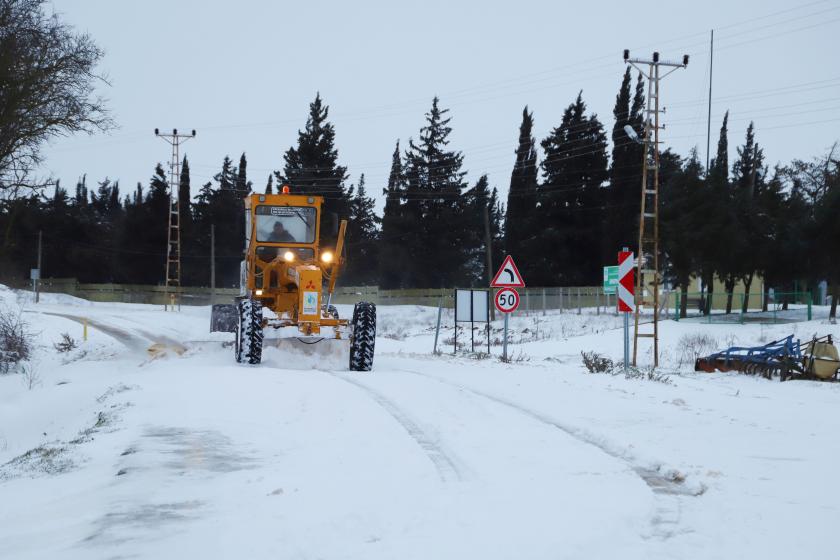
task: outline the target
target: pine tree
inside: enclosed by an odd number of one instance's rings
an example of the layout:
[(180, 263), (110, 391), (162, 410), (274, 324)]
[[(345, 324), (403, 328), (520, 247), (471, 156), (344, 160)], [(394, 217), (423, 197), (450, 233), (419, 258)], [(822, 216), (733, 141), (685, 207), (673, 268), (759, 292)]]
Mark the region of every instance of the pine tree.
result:
[(355, 193), (352, 186), (347, 193), (351, 196), (350, 205), (350, 213), (346, 235), (347, 258), (346, 283), (353, 285), (376, 285), (376, 273), (378, 269), (377, 254), (378, 225), (382, 221), (374, 212), (375, 203), (373, 199), (367, 196), (364, 174), (361, 174)]
[(507, 200), (507, 214), (505, 224), (505, 250), (521, 263), (523, 268), (522, 273), (530, 277), (531, 269), (528, 263), (532, 262), (532, 253), (538, 251), (538, 242), (535, 238), (534, 224), (537, 202), (537, 151), (532, 131), (533, 127), (533, 115), (526, 106), (523, 111), (517, 148), (515, 152), (515, 165), (511, 174), (510, 187)]
[(238, 180), (238, 171), (233, 165), (229, 156), (225, 156), (222, 165), (222, 170), (214, 176), (214, 180), (219, 184), (219, 189), (228, 191), (236, 189), (236, 184)]
[(405, 182), (403, 174), (399, 140), (398, 139), (392, 157), (392, 162), (387, 185), (383, 192), (385, 199), (382, 221), (382, 229), (379, 245), (379, 286), (384, 289), (407, 288), (410, 272), (410, 258), (405, 249), (405, 239), (411, 232), (405, 211)]
[[(206, 255), (210, 253), (210, 228), (215, 225), (216, 277), (218, 286), (235, 287), (239, 285), (239, 265), (244, 245), (243, 229), (245, 221), (244, 198), (250, 190), (251, 185), (237, 167), (232, 165), (230, 158), (226, 156), (223, 161), (221, 171), (214, 176), (214, 181), (204, 184), (201, 188), (195, 202), (196, 254)], [(214, 189), (213, 182), (217, 185)]]
[(697, 268), (697, 263), (695, 257), (695, 247), (703, 241), (699, 237), (703, 231), (703, 223), (706, 217), (697, 211), (704, 187), (703, 168), (699, 160), (696, 149), (692, 149), (688, 159), (680, 170), (672, 175), (669, 180), (662, 181), (661, 202), (661, 245), (665, 258), (664, 270), (675, 286), (680, 289), (680, 317), (687, 317), (688, 291), (691, 277)]
[(494, 255), (495, 246), (494, 241), (501, 238), (498, 196), (496, 189), (490, 189), (488, 177), (485, 173), (479, 178), (474, 187), (464, 193), (467, 211), (465, 216), (468, 226), (467, 230), (470, 235), (467, 245), (466, 259), (467, 269), (470, 273), (468, 280), (473, 285), (485, 286), (495, 270), (488, 270), (487, 255), (486, 226), (490, 231), (490, 248), (491, 260), (490, 267), (500, 264), (498, 255)]
[(581, 93), (565, 111), (561, 122), (542, 143), (545, 157), (541, 165), (544, 181), (538, 191), (539, 217), (543, 246), (535, 267), (534, 283), (545, 285), (589, 285), (598, 282), (602, 277), (601, 244), (603, 217), (603, 198), (601, 186), (607, 178), (606, 136), (602, 125), (595, 114), (587, 116)]
[[(288, 184), (293, 193), (318, 195), (324, 197), (323, 216), (335, 214), (340, 218), (346, 218), (349, 214), (349, 202), (344, 184), (348, 176), (346, 167), (338, 165), (338, 151), (335, 145), (335, 131), (333, 125), (327, 121), (329, 108), (323, 104), (319, 93), (310, 105), (309, 116), (304, 130), (298, 132), (297, 146), (289, 148), (284, 156), (285, 164), (283, 173), (275, 172), (278, 186)], [(334, 243), (335, 237), (329, 226), (333, 220), (321, 218), (321, 245), (328, 245)]]
[(404, 172), (406, 181), (406, 200), (405, 209), (412, 224), (416, 224), (415, 235), (404, 239), (405, 248), (412, 256), (412, 279), (416, 287), (450, 287), (466, 280), (468, 276), (463, 256), (471, 249), (468, 245), (470, 236), (464, 216), (465, 206), (462, 196), (465, 172), (461, 170), (463, 156), (461, 152), (448, 150), (451, 119), (447, 117), (448, 110), (439, 108), (439, 99), (434, 97), (430, 111), (426, 115), (426, 125), (421, 128), (418, 144), (411, 140), (405, 154)]

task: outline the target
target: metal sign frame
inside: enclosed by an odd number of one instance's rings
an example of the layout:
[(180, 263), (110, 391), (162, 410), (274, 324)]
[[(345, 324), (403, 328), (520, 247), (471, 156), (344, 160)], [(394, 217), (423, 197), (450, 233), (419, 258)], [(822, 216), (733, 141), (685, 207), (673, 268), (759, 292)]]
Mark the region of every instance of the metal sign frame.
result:
[[(454, 299), (455, 303), (454, 314), (455, 312), (453, 347), (454, 345), (453, 353), (457, 355), (457, 331), (459, 322), (469, 322), (471, 335), (471, 351), (475, 352), (474, 324), (477, 322), (485, 324), (487, 344), (487, 353), (490, 354), (490, 290), (484, 289), (455, 289)], [(458, 310), (463, 306), (458, 304), (465, 295), (469, 298), (469, 311), (466, 318), (460, 315)], [(483, 298), (484, 312), (482, 317), (480, 306), (476, 309), (476, 301), (481, 302)]]

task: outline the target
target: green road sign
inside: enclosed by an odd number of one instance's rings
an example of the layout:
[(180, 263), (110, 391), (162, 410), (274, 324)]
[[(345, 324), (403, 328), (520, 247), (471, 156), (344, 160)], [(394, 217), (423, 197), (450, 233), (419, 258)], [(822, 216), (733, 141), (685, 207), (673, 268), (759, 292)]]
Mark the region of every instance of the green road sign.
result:
[(619, 282), (618, 266), (605, 266), (603, 269), (603, 292), (607, 294), (612, 294), (616, 293), (617, 286)]

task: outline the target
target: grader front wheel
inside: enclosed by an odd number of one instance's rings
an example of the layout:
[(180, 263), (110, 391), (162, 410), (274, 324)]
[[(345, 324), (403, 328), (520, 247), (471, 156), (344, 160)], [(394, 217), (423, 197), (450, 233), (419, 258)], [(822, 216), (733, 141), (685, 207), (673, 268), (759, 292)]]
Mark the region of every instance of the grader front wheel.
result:
[(235, 355), (237, 363), (260, 364), (261, 359), (263, 340), (262, 313), (262, 305), (258, 300), (243, 299), (238, 302), (237, 308), (238, 312), (238, 319), (235, 344)]
[(365, 302), (360, 302), (355, 305), (352, 321), (352, 329), (349, 366), (351, 371), (371, 371), (373, 363), (376, 329), (376, 304)]

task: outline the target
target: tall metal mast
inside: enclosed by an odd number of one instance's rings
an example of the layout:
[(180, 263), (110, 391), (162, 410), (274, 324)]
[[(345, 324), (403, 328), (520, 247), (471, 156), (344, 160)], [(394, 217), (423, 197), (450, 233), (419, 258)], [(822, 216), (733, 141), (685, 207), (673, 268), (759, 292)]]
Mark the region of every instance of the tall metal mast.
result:
[[(659, 269), (659, 170), (660, 166), (659, 131), (663, 128), (660, 124), (660, 81), (677, 69), (687, 67), (689, 55), (684, 55), (681, 63), (660, 60), (659, 52), (654, 52), (651, 60), (630, 58), (628, 50), (624, 50), (624, 61), (632, 65), (647, 78), (647, 101), (644, 121), (643, 152), (643, 165), (639, 227), (639, 236), (636, 266), (636, 273), (634, 327), (633, 366), (637, 365), (639, 338), (653, 338), (653, 366), (658, 367), (658, 337), (659, 295), (661, 280)], [(643, 305), (652, 307), (653, 311), (652, 332), (640, 332), (640, 310)], [(661, 67), (671, 68), (663, 74), (659, 73)], [(646, 292), (649, 287), (651, 293)]]
[(173, 309), (180, 309), (179, 295), (181, 282), (181, 272), (180, 203), (179, 191), (180, 183), (180, 154), (179, 149), (180, 143), (194, 137), (197, 133), (193, 129), (190, 134), (179, 134), (175, 128), (171, 134), (161, 133), (156, 127), (155, 135), (163, 139), (172, 146), (170, 169), (168, 219), (168, 227), (165, 274), (165, 310), (169, 304)]

